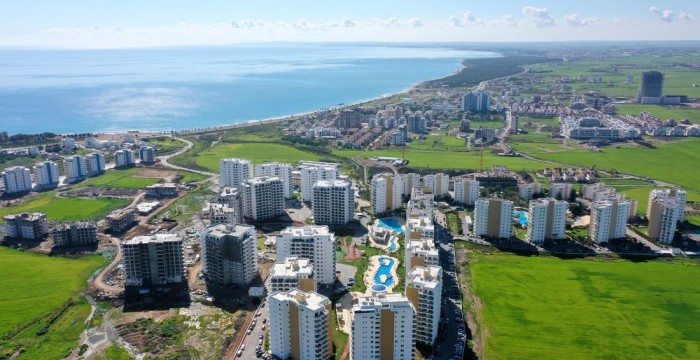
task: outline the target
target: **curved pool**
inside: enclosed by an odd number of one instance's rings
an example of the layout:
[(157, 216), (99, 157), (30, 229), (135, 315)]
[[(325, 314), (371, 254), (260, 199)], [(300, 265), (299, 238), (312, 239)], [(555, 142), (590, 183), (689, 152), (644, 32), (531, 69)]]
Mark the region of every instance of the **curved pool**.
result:
[(404, 232), (403, 228), (400, 223), (400, 221), (396, 218), (384, 218), (378, 220), (378, 226), (401, 233)]
[(526, 227), (528, 223), (527, 217), (527, 213), (523, 211), (514, 211), (514, 218), (516, 217), (519, 219), (517, 220), (521, 226)]
[(388, 257), (380, 257), (378, 260), (379, 264), (379, 268), (375, 274), (374, 279), (375, 284), (381, 284), (387, 286), (391, 286), (394, 282), (393, 276), (391, 275), (391, 271), (395, 264), (395, 259)]
[(387, 249), (392, 252), (397, 250), (398, 248), (397, 235), (392, 235), (389, 241), (389, 245)]

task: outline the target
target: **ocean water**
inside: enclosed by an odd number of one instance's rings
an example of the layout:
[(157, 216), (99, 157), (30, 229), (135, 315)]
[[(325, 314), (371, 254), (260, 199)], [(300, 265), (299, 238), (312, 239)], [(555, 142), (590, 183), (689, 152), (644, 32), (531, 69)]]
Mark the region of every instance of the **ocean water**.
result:
[(450, 49), (442, 47), (416, 47), (319, 44), (268, 44), (207, 48), (180, 48), (124, 50), (0, 50), (0, 130), (11, 134), (49, 131), (59, 133), (110, 132), (129, 130), (179, 130), (231, 124), (313, 111), (370, 99), (404, 90), (419, 82), (448, 75), (459, 69), (461, 60), (466, 58), (495, 57), (499, 54)]

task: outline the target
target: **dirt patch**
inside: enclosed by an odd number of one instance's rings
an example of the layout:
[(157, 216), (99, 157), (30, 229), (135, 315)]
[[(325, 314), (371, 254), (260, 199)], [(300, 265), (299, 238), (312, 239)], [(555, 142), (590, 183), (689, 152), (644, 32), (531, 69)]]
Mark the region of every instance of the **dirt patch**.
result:
[(177, 175), (178, 175), (176, 171), (150, 168), (147, 168), (140, 171), (134, 175), (134, 177), (143, 178), (154, 178), (163, 179), (167, 182), (172, 182)]

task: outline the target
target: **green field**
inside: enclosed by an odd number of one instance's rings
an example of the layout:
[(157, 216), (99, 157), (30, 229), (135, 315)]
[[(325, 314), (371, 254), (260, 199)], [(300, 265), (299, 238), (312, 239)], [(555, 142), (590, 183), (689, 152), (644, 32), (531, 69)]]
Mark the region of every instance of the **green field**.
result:
[(157, 183), (161, 179), (155, 178), (143, 178), (135, 177), (139, 172), (143, 171), (143, 168), (130, 168), (128, 169), (122, 169), (110, 170), (99, 176), (88, 179), (80, 183), (76, 184), (76, 187), (81, 187), (92, 186), (106, 188), (128, 188), (139, 189)]
[(662, 120), (671, 119), (679, 120), (684, 119), (689, 119), (697, 124), (700, 123), (700, 109), (694, 108), (696, 109), (685, 107), (635, 104), (618, 104), (617, 107), (617, 113), (623, 115), (638, 115), (642, 112), (649, 112), (654, 116)]
[(160, 137), (145, 139), (143, 140), (157, 147), (156, 154), (160, 156), (161, 155), (172, 153), (178, 151), (186, 145), (184, 142), (168, 137), (162, 136), (164, 137)]
[(15, 214), (23, 212), (42, 212), (46, 213), (49, 220), (54, 221), (66, 221), (89, 220), (101, 219), (113, 210), (127, 206), (131, 201), (127, 199), (117, 199), (105, 198), (89, 199), (62, 197), (56, 196), (56, 192), (51, 191), (34, 196), (24, 203), (17, 206), (7, 207), (0, 208), (0, 217), (9, 214)]
[(499, 253), (490, 255), (471, 255), (470, 269), (473, 289), (481, 301), (483, 309), (480, 321), (485, 328), (485, 356), (489, 359), (682, 359), (700, 358), (700, 284), (697, 279), (700, 275), (700, 267), (689, 259), (682, 263), (582, 260), (564, 260), (548, 257), (530, 257)]

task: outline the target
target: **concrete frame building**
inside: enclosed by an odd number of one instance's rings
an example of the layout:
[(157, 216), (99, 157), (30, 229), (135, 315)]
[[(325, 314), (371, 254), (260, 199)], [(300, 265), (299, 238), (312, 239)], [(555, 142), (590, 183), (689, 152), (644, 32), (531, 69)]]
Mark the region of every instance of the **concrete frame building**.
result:
[(220, 224), (208, 228), (200, 235), (204, 267), (203, 271), (208, 282), (217, 286), (246, 286), (258, 276), (256, 237), (256, 231), (254, 227), (241, 225), (226, 225)]
[(321, 180), (316, 183), (313, 188), (313, 197), (312, 206), (315, 223), (319, 225), (346, 225), (353, 217), (355, 208), (354, 197), (354, 191), (350, 182), (342, 180)]
[(459, 203), (470, 206), (474, 204), (480, 195), (479, 182), (475, 180), (461, 179), (454, 182), (454, 200)]
[(234, 209), (227, 204), (214, 203), (210, 203), (209, 208), (209, 216), (210, 226), (222, 224), (226, 225), (227, 224), (233, 225), (243, 223), (240, 222), (236, 213)]
[(258, 176), (266, 176), (277, 177), (281, 179), (283, 183), (284, 187), (284, 198), (292, 198), (292, 172), (293, 168), (291, 164), (275, 162), (271, 163), (266, 163), (257, 165), (255, 169), (255, 174)]
[(220, 187), (232, 187), (237, 188), (241, 187), (241, 184), (254, 177), (254, 171), (252, 162), (249, 160), (234, 158), (220, 159)]
[(306, 292), (296, 289), (283, 292), (278, 292), (269, 296), (270, 322), (270, 349), (273, 356), (279, 359), (294, 359), (327, 360), (333, 355), (332, 330), (335, 325), (332, 321), (332, 308), (331, 301), (326, 297), (315, 292)]
[(150, 236), (138, 236), (121, 243), (126, 275), (126, 286), (144, 287), (155, 286), (178, 285), (186, 284), (187, 280), (185, 275), (184, 256), (182, 239), (174, 234), (158, 234)]
[(437, 338), (441, 310), (442, 280), (442, 268), (439, 266), (416, 266), (407, 275), (406, 296), (413, 306), (416, 313), (416, 329), (415, 333), (417, 342), (432, 346)]
[(513, 202), (508, 200), (496, 198), (480, 198), (475, 202), (474, 218), (474, 232), (475, 236), (484, 236), (492, 238), (497, 238), (506, 239), (512, 237)]
[(660, 72), (656, 71), (649, 71), (647, 72), (642, 72), (640, 85), (636, 99), (640, 103), (644, 103), (645, 98), (659, 98), (662, 96), (663, 88), (664, 74)]
[(270, 273), (271, 289), (271, 294), (279, 292), (285, 292), (293, 289), (297, 289), (306, 292), (316, 291), (316, 282), (314, 279), (314, 267), (310, 260), (295, 256), (284, 258), (284, 262), (275, 264), (272, 268)]
[(606, 243), (610, 240), (625, 237), (627, 221), (629, 216), (630, 202), (625, 200), (620, 200), (616, 198), (598, 201), (591, 204), (591, 218), (589, 228), (589, 236), (595, 243)]
[(97, 230), (97, 226), (95, 222), (91, 221), (79, 221), (81, 222), (65, 223), (55, 227), (51, 231), (51, 236), (55, 246), (71, 246), (92, 245), (98, 243)]
[(108, 228), (113, 232), (121, 232), (132, 226), (136, 221), (136, 214), (134, 208), (125, 208), (116, 210), (107, 215), (106, 220)]
[(335, 243), (335, 238), (334, 234), (330, 232), (328, 226), (318, 226), (308, 225), (303, 227), (289, 227), (283, 230), (277, 240), (277, 263), (282, 263), (285, 258), (294, 256), (309, 259), (314, 267), (314, 273), (316, 282), (320, 284), (333, 284), (336, 278)]
[(266, 177), (256, 177), (246, 180), (241, 184), (242, 194), (243, 211), (244, 217), (251, 219), (253, 221), (259, 221), (273, 218), (283, 214), (285, 209), (284, 192), (284, 186), (282, 180), (276, 177)]
[(43, 239), (49, 232), (49, 227), (46, 214), (37, 212), (33, 213), (24, 212), (16, 215), (7, 215), (3, 217), (5, 224), (5, 236), (15, 238), (33, 240)]
[(557, 240), (564, 239), (568, 204), (566, 201), (553, 199), (552, 197), (543, 199), (533, 200), (529, 202), (529, 210), (527, 214), (528, 223), (527, 234), (527, 240), (532, 243), (538, 244), (542, 244), (547, 240)]
[(655, 198), (670, 199), (675, 199), (678, 207), (677, 212), (677, 221), (682, 223), (685, 219), (685, 210), (687, 199), (687, 192), (683, 190), (675, 189), (654, 189), (650, 192), (649, 199), (647, 210), (647, 216), (648, 218), (651, 211), (651, 206)]
[(650, 239), (656, 240), (662, 243), (671, 244), (675, 236), (679, 214), (678, 208), (679, 198), (671, 198), (657, 197), (650, 200), (649, 209), (647, 215), (649, 221), (648, 228), (648, 235)]
[(139, 153), (140, 163), (143, 164), (154, 164), (156, 161), (156, 156), (155, 147), (151, 146), (142, 145), (139, 149)]
[(339, 173), (338, 164), (330, 163), (305, 163), (300, 166), (300, 186), (302, 201), (313, 201), (313, 187), (318, 181), (325, 180), (337, 180)]
[(3, 170), (2, 175), (5, 194), (27, 192), (32, 190), (31, 172), (28, 168), (21, 166), (14, 166)]
[(38, 186), (43, 188), (47, 188), (54, 187), (58, 185), (60, 180), (59, 175), (58, 167), (56, 163), (52, 161), (45, 161), (37, 164), (33, 167), (34, 171), (35, 181)]
[(123, 149), (115, 152), (115, 168), (125, 168), (135, 166), (136, 162), (134, 151), (130, 149)]
[(435, 197), (443, 196), (448, 194), (449, 188), (449, 175), (441, 173), (431, 174), (423, 176), (423, 185), (424, 189), (429, 189)]
[(490, 95), (488, 92), (478, 91), (473, 92), (469, 92), (464, 95), (462, 99), (462, 110), (466, 112), (468, 111), (474, 113), (485, 113), (489, 112), (490, 108)]
[(77, 155), (65, 158), (64, 158), (63, 162), (64, 166), (64, 171), (66, 178), (66, 182), (76, 182), (82, 180), (86, 178), (88, 174), (87, 164), (86, 159), (82, 156)]
[(105, 160), (104, 156), (100, 153), (92, 153), (85, 156), (85, 160), (86, 170), (87, 176), (95, 176), (104, 173), (105, 169)]
[(387, 173), (374, 175), (370, 184), (370, 199), (372, 214), (375, 215), (389, 213), (401, 208), (402, 204), (403, 184), (401, 176), (397, 176)]
[(243, 207), (242, 190), (238, 188), (230, 187), (222, 187), (217, 197), (216, 202), (220, 204), (225, 204), (234, 210), (238, 222), (243, 222)]
[(155, 183), (157, 184), (150, 185), (145, 187), (145, 192), (146, 196), (151, 197), (170, 197), (177, 196), (179, 191), (177, 184), (173, 183)]

